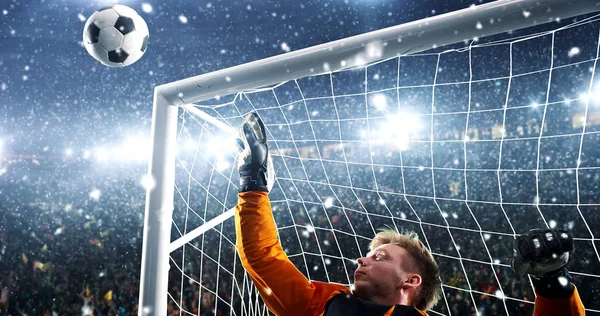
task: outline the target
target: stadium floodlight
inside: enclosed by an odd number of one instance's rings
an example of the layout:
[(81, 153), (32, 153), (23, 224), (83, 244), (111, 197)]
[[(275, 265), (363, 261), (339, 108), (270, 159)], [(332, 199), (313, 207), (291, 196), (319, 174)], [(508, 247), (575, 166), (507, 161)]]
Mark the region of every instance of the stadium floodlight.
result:
[(131, 162), (144, 161), (148, 158), (148, 154), (150, 151), (151, 146), (148, 140), (144, 137), (137, 136), (133, 136), (124, 140), (124, 141), (119, 148), (115, 148), (112, 156), (121, 161)]
[(376, 127), (371, 128), (372, 130), (370, 137), (371, 142), (378, 143), (387, 142), (395, 145), (398, 149), (405, 150), (409, 149), (410, 136), (419, 132), (423, 127), (420, 121), (420, 116), (407, 112), (403, 112), (396, 114), (392, 114), (386, 117), (384, 121)]
[(110, 157), (109, 153), (106, 148), (101, 147), (101, 148), (96, 149), (94, 153), (94, 156), (96, 160), (103, 163), (108, 161)]
[[(206, 153), (197, 146), (192, 150), (176, 150), (191, 141), (199, 145), (233, 136), (244, 115), (256, 110), (265, 122), (278, 177), (270, 194), (281, 240), (291, 259), (309, 279), (350, 284), (352, 264), (376, 229), (387, 226), (416, 230), (440, 263), (443, 299), (434, 309), (435, 314), (450, 314), (452, 299), (460, 294), (476, 308), (482, 298), (497, 299), (497, 313), (508, 313), (532, 302), (531, 285), (517, 280), (522, 293), (511, 293), (511, 285), (506, 283), (510, 269), (503, 251), (529, 225), (548, 224), (547, 217), (559, 224), (570, 222), (591, 266), (600, 262), (593, 232), (586, 216), (600, 205), (593, 180), (599, 161), (590, 158), (597, 146), (597, 125), (591, 132), (586, 122), (590, 101), (566, 103), (592, 91), (598, 54), (598, 17), (588, 17), (550, 31), (489, 42), (482, 40), (489, 36), (599, 11), (597, 0), (501, 0), (320, 45), (155, 87), (152, 130), (152, 149), (148, 177), (154, 183), (147, 190), (143, 240), (139, 308), (140, 314), (164, 315), (169, 305), (189, 314), (191, 301), (213, 300), (213, 308), (231, 315), (268, 315), (267, 311), (235, 253), (235, 233), (232, 221), (238, 182), (234, 153)], [(397, 113), (413, 113), (420, 124), (395, 122), (402, 131), (414, 131), (410, 138), (398, 135), (400, 145), (411, 144), (408, 152), (379, 144), (375, 136)], [(596, 269), (589, 272), (582, 266), (573, 270), (578, 282), (600, 285)], [(530, 98), (545, 97), (535, 112), (530, 110)], [(447, 44), (470, 43), (467, 48), (442, 50)], [(483, 274), (493, 291), (480, 285)], [(597, 304), (588, 310), (600, 310)]]

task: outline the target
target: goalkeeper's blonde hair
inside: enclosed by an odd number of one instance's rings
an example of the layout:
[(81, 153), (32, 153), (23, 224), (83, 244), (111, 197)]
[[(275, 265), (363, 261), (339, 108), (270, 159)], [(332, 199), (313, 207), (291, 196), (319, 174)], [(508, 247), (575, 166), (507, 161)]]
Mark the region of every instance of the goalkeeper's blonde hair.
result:
[(431, 309), (439, 301), (439, 296), (438, 289), (440, 285), (439, 274), (439, 269), (432, 255), (419, 239), (417, 234), (412, 231), (405, 233), (399, 233), (392, 229), (383, 229), (373, 238), (369, 246), (369, 250), (371, 251), (380, 246), (386, 244), (392, 244), (404, 247), (413, 259), (409, 264), (402, 267), (403, 269), (420, 275), (422, 279), (421, 285), (417, 290), (415, 301), (413, 305), (417, 308), (424, 311)]

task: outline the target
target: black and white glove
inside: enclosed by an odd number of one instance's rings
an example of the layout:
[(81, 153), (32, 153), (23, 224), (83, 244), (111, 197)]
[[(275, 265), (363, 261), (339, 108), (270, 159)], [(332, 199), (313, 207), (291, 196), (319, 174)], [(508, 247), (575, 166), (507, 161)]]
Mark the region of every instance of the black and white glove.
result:
[(516, 273), (521, 275), (528, 274), (532, 276), (532, 282), (538, 294), (547, 298), (567, 298), (573, 293), (574, 289), (571, 276), (565, 266), (569, 259), (569, 252), (573, 250), (573, 239), (570, 233), (564, 230), (534, 229), (527, 233), (518, 237), (514, 243), (514, 255), (511, 261), (511, 267)]
[(239, 192), (256, 191), (269, 191), (267, 184), (267, 175), (269, 155), (265, 128), (264, 124), (260, 118), (256, 113), (250, 113), (244, 119), (239, 129), (239, 139), (237, 139), (238, 144), (242, 149), (238, 157), (238, 168), (240, 176), (240, 185)]

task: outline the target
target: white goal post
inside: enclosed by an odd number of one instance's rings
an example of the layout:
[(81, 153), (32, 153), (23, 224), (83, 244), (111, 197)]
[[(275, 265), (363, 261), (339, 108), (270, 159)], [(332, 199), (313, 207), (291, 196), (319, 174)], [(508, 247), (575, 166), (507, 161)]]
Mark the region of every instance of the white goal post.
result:
[(179, 113), (180, 107), (194, 116), (228, 133), (234, 133), (232, 127), (194, 107), (195, 103), (252, 89), (270, 86), (295, 79), (357, 67), (397, 56), (417, 53), (433, 48), (533, 26), (590, 13), (600, 10), (600, 0), (499, 0), (493, 2), (331, 42), (162, 85), (155, 88), (152, 124), (152, 154), (149, 164), (149, 174), (152, 184), (147, 190), (144, 225), (139, 304), (139, 315), (164, 315), (167, 310), (168, 273), (170, 253), (231, 216), (231, 211), (225, 213), (177, 240), (171, 240), (171, 232), (175, 179), (176, 148)]

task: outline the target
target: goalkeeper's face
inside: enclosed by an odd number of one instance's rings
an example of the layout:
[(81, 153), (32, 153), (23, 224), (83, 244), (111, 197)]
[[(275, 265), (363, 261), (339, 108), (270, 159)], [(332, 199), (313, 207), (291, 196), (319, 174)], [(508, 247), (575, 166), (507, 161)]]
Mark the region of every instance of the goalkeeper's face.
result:
[(384, 244), (369, 252), (366, 257), (357, 259), (358, 267), (355, 272), (354, 277), (353, 293), (363, 299), (377, 301), (377, 298), (398, 298), (398, 304), (411, 305), (411, 302), (406, 302), (406, 299), (412, 299), (413, 295), (421, 280), (420, 276), (405, 270), (405, 268), (413, 266), (413, 260), (405, 248), (392, 244)]

